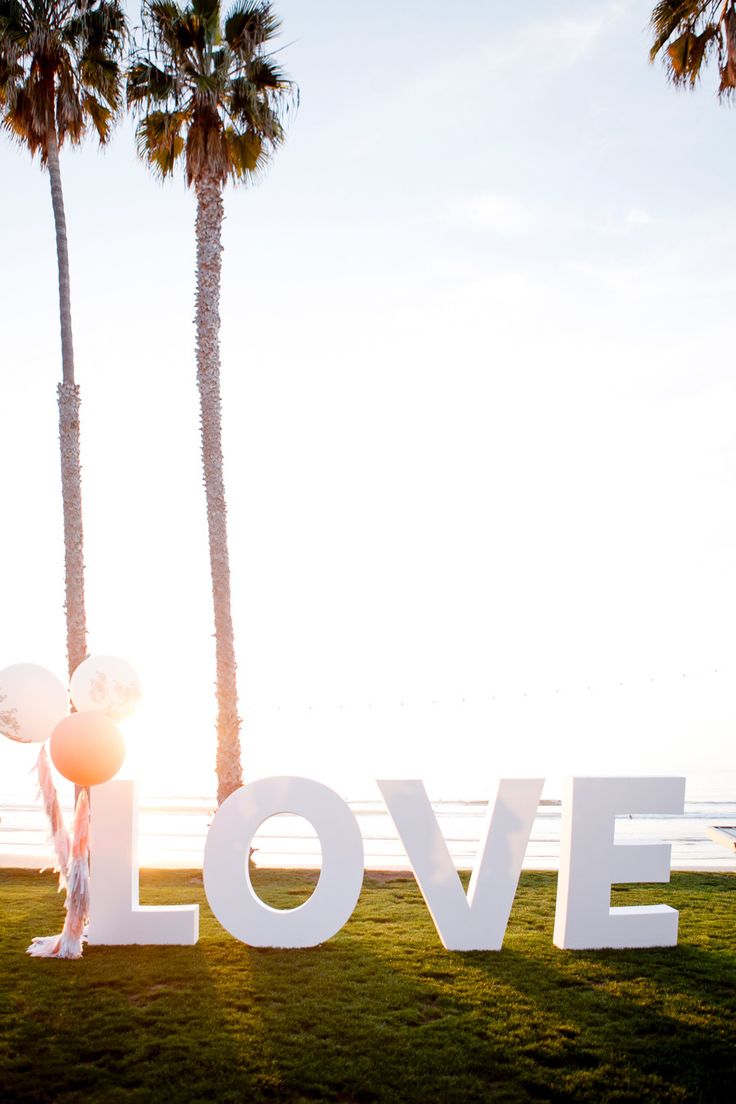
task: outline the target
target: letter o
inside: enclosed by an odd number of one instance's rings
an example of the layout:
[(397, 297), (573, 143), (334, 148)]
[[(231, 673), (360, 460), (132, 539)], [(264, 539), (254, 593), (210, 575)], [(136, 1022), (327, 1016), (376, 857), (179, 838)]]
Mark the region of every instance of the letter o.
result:
[[(344, 801), (331, 788), (310, 779), (284, 776), (257, 780), (232, 793), (217, 810), (206, 840), (203, 871), (204, 888), (211, 909), (224, 928), (237, 939), (254, 947), (301, 948), (319, 945), (334, 936), (352, 915), (362, 887), (364, 863), (363, 841), (355, 816)], [(296, 908), (285, 910), (271, 908), (257, 896), (250, 881), (248, 859), (251, 842), (259, 826), (268, 818), (281, 812), (302, 816), (312, 824), (320, 840), (322, 851), (322, 869), (317, 886), (309, 899)]]

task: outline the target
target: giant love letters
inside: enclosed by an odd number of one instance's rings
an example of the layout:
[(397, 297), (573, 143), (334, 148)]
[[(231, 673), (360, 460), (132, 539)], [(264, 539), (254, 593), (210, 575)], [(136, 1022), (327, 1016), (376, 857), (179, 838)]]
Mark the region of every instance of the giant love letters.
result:
[[(316, 946), (334, 936), (351, 916), (362, 886), (364, 857), (362, 838), (354, 814), (336, 793), (317, 781), (286, 776), (256, 780), (232, 794), (216, 812), (206, 840), (203, 872), (205, 893), (215, 916), (229, 933), (250, 946), (289, 948)], [(685, 778), (575, 778), (568, 781), (563, 805), (554, 944), (563, 949), (627, 948), (677, 945), (678, 912), (668, 906), (610, 907), (610, 889), (616, 883), (669, 882), (670, 844), (615, 841), (616, 814), (682, 814), (684, 807)], [(414, 780), (382, 781), (378, 784), (442, 943), (450, 951), (500, 950), (543, 785), (543, 779), (502, 780), (488, 811), (467, 893), (463, 889), (422, 782)], [(134, 782), (114, 781), (92, 788), (89, 944), (196, 944), (198, 936), (198, 906), (143, 907), (138, 898), (137, 823)], [(277, 813), (299, 814), (310, 822), (320, 838), (323, 869), (312, 897), (292, 910), (273, 909), (258, 898), (250, 881), (248, 858), (251, 842), (260, 824)]]

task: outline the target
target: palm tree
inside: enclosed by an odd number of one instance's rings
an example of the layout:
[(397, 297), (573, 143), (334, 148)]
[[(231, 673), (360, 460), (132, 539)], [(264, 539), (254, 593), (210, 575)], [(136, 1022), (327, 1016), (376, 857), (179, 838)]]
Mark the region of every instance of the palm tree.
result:
[(122, 99), (122, 72), (120, 63), (126, 36), (126, 20), (119, 0), (0, 0), (0, 122), (13, 138), (39, 158), (49, 174), (57, 250), (62, 360), (62, 381), (58, 387), (59, 422), (65, 551), (65, 603), (69, 676), (87, 655), (79, 430), (80, 390), (75, 382), (71, 316), (69, 261), (59, 153), (65, 141), (78, 145), (92, 128), (102, 144), (106, 142)]
[(255, 179), (284, 137), (282, 120), (294, 96), (294, 87), (265, 49), (277, 34), (281, 24), (266, 0), (237, 0), (223, 21), (219, 0), (191, 0), (183, 7), (170, 0), (143, 0), (144, 47), (139, 50), (128, 74), (128, 102), (139, 119), (136, 133), (139, 153), (162, 179), (172, 173), (178, 161), (183, 161), (186, 182), (196, 194), (196, 356), (216, 647), (217, 744), (218, 803), (242, 785), (238, 704), (221, 438), (219, 315), (224, 187), (229, 178), (235, 183)]
[(652, 62), (665, 49), (665, 63), (670, 79), (677, 85), (694, 87), (698, 81), (702, 68), (714, 56), (720, 72), (719, 97), (731, 96), (736, 88), (736, 0), (660, 0), (652, 12), (651, 25), (654, 39), (650, 52)]

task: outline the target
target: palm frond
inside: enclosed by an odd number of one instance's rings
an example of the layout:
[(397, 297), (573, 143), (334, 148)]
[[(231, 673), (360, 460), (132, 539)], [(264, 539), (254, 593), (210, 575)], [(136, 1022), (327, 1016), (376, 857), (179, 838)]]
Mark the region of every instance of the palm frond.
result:
[(268, 56), (256, 56), (249, 60), (246, 67), (247, 79), (258, 88), (263, 89), (279, 90), (288, 88), (291, 84), (280, 65)]
[(136, 140), (139, 156), (148, 161), (156, 173), (162, 177), (172, 174), (177, 161), (184, 149), (184, 139), (181, 132), (186, 121), (185, 115), (180, 112), (168, 112), (154, 111), (146, 114), (136, 129)]
[(33, 156), (37, 152), (43, 153), (43, 145), (46, 129), (38, 126), (37, 114), (34, 108), (32, 101), (25, 88), (21, 87), (16, 89), (11, 101), (7, 105), (2, 118), (2, 126), (16, 142), (27, 147)]
[(114, 113), (94, 96), (89, 94), (83, 98), (83, 108), (86, 116), (90, 118), (99, 138), (100, 144), (105, 144), (109, 138), (111, 123)]
[(224, 36), (231, 49), (241, 56), (247, 58), (278, 35), (281, 25), (281, 21), (268, 3), (258, 0), (237, 0), (229, 12), (224, 24)]
[(56, 110), (56, 120), (57, 130), (60, 134), (69, 135), (73, 141), (78, 140), (84, 125), (84, 114), (77, 90), (77, 86), (73, 72), (69, 66), (63, 64), (57, 72)]
[(699, 35), (687, 30), (669, 45), (666, 52), (669, 60), (670, 75), (674, 83), (689, 83), (692, 88), (699, 78), (707, 46), (717, 32), (717, 28), (707, 28)]
[(241, 130), (250, 130), (260, 135), (263, 140), (273, 147), (279, 144), (284, 138), (284, 130), (278, 111), (273, 109), (269, 98), (251, 82), (243, 77), (233, 88), (229, 106), (230, 116)]
[(7, 103), (12, 95), (13, 90), (22, 78), (23, 74), (23, 69), (18, 63), (9, 57), (0, 55), (0, 107)]
[(208, 37), (211, 42), (219, 42), (220, 38), (220, 5), (219, 0), (192, 0), (192, 11), (201, 22)]
[(650, 25), (654, 34), (654, 40), (650, 52), (650, 60), (654, 60), (670, 38), (680, 30), (693, 27), (704, 9), (711, 6), (703, 0), (661, 0), (654, 7), (650, 21)]
[(122, 96), (120, 73), (118, 65), (108, 55), (89, 52), (85, 52), (79, 60), (79, 73), (84, 89), (95, 94), (103, 100), (113, 113), (117, 112), (121, 104)]
[(144, 0), (143, 9), (143, 24), (149, 35), (152, 54), (162, 49), (175, 59), (183, 59), (191, 49), (196, 48), (198, 42), (197, 21), (190, 15), (187, 19), (187, 13), (171, 0), (156, 0), (152, 4)]
[(145, 102), (160, 105), (177, 98), (178, 87), (175, 75), (150, 61), (137, 61), (129, 67), (127, 75), (127, 100), (130, 106), (141, 104)]
[(676, 85), (694, 88), (712, 57), (717, 59), (721, 79), (719, 95), (730, 95), (736, 87), (736, 0), (659, 0), (652, 12), (650, 24), (654, 36), (649, 56), (652, 61), (662, 54), (669, 79)]
[(265, 165), (268, 155), (261, 137), (252, 131), (239, 132), (229, 126), (224, 131), (230, 169), (230, 174), (233, 179), (240, 179), (255, 175)]
[(723, 27), (724, 49), (722, 56), (722, 62), (720, 72), (721, 80), (719, 88), (719, 96), (733, 96), (736, 92), (736, 10), (732, 7), (724, 14)]

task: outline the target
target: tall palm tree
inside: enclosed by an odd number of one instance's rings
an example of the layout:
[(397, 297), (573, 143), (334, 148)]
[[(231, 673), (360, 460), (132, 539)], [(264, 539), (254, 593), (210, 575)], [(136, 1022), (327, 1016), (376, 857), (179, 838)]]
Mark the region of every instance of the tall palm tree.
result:
[(78, 145), (91, 129), (104, 145), (122, 101), (122, 54), (126, 38), (126, 20), (119, 0), (0, 0), (0, 122), (13, 138), (35, 155), (49, 174), (57, 250), (62, 360), (62, 381), (58, 387), (59, 422), (65, 551), (65, 602), (69, 676), (87, 655), (79, 430), (80, 395), (74, 371), (68, 247), (59, 153), (65, 141)]
[(660, 0), (652, 12), (651, 25), (654, 38), (650, 53), (652, 61), (664, 50), (664, 59), (670, 79), (677, 85), (694, 87), (705, 64), (714, 57), (717, 62), (720, 75), (719, 96), (731, 96), (736, 88), (736, 0)]
[(219, 315), (224, 187), (227, 181), (240, 182), (256, 178), (284, 137), (283, 119), (294, 96), (293, 86), (266, 49), (281, 28), (279, 20), (266, 0), (237, 0), (223, 20), (219, 0), (190, 0), (184, 7), (170, 0), (143, 0), (144, 46), (139, 50), (128, 74), (128, 102), (139, 119), (136, 133), (139, 152), (160, 178), (172, 174), (178, 161), (183, 161), (186, 183), (196, 194), (196, 356), (216, 647), (217, 755), (218, 803), (242, 785), (238, 704), (221, 438)]

